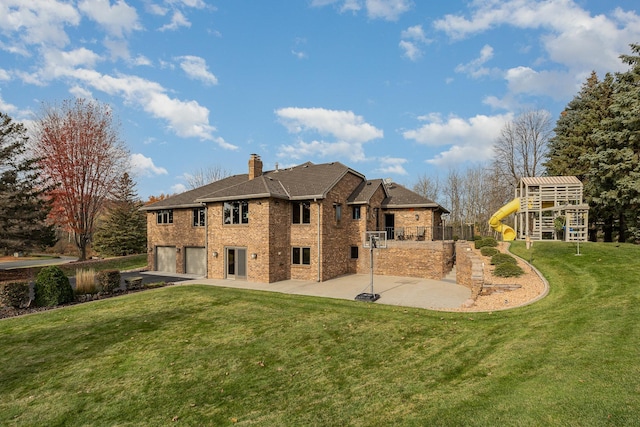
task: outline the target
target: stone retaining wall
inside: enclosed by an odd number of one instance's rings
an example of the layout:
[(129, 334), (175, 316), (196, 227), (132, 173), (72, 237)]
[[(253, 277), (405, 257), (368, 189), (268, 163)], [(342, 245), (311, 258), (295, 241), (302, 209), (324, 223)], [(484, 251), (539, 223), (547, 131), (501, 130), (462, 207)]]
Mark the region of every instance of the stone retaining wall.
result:
[(483, 261), (481, 257), (477, 255), (473, 251), (471, 246), (473, 243), (466, 241), (456, 241), (456, 282), (471, 289), (471, 298), (475, 301), (482, 291), (484, 284), (484, 274)]

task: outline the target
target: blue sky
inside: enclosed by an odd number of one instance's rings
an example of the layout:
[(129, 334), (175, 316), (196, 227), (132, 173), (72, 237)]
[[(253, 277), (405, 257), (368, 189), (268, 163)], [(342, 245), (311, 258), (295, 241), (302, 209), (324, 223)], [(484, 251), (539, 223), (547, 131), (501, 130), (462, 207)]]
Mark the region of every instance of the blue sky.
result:
[(542, 1), (522, 0), (431, 1), (405, 0), (272, 0), (266, 1), (134, 0), (0, 0), (0, 110), (29, 126), (44, 102), (55, 103), (73, 97), (92, 98), (111, 105), (121, 121), (120, 135), (129, 147), (140, 197), (185, 190), (186, 175), (202, 168), (219, 167), (231, 173), (246, 173), (250, 153), (260, 154), (267, 170), (311, 161), (315, 163), (339, 161), (375, 179), (387, 177), (411, 187), (420, 175), (445, 176), (449, 170), (487, 162), (491, 157), (491, 146), (506, 121), (528, 109), (546, 109), (554, 121), (593, 69), (600, 75), (626, 69), (617, 56), (629, 53), (629, 43), (640, 43), (640, 17), (635, 0), (573, 0)]

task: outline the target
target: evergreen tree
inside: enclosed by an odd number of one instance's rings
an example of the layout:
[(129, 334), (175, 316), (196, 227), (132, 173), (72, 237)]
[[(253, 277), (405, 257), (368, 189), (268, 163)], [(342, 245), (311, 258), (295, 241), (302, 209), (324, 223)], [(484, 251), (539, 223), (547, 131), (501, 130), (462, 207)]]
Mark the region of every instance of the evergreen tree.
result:
[(554, 135), (549, 144), (548, 160), (545, 164), (548, 175), (575, 175), (582, 181), (585, 187), (585, 198), (592, 208), (589, 215), (590, 229), (590, 240), (595, 240), (597, 230), (594, 223), (604, 223), (605, 241), (611, 241), (614, 216), (609, 207), (602, 206), (597, 199), (598, 193), (588, 180), (591, 164), (589, 157), (596, 149), (597, 142), (595, 136), (601, 127), (604, 120), (611, 116), (610, 108), (614, 86), (614, 80), (612, 74), (606, 74), (604, 81), (598, 81), (596, 73), (592, 72), (580, 91), (562, 112), (554, 130)]
[(55, 234), (52, 226), (46, 225), (46, 219), (51, 207), (44, 197), (45, 190), (36, 165), (36, 160), (27, 156), (27, 142), (26, 129), (22, 124), (16, 123), (5, 113), (0, 112), (0, 249), (6, 254), (16, 251), (21, 251), (50, 246), (55, 243)]
[(593, 202), (603, 210), (611, 213), (618, 221), (619, 230), (618, 241), (640, 240), (640, 218), (639, 214), (640, 204), (640, 44), (631, 44), (632, 55), (621, 55), (622, 61), (631, 67), (627, 72), (616, 74), (614, 89), (609, 110), (610, 116), (601, 121), (601, 125), (595, 134), (596, 146), (594, 151), (584, 156), (589, 162), (589, 170), (587, 174), (588, 190)]
[(146, 252), (147, 239), (146, 234), (146, 215), (138, 209), (143, 205), (135, 190), (135, 184), (128, 173), (124, 173), (118, 182), (114, 191), (112, 200), (105, 220), (99, 225), (94, 237), (93, 248), (101, 254), (111, 256), (119, 256)]

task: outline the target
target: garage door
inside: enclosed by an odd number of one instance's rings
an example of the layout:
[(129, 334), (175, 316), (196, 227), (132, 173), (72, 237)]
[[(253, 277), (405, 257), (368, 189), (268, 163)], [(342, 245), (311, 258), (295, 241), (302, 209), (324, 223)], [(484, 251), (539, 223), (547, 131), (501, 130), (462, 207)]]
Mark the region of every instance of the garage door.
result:
[(185, 253), (185, 270), (187, 274), (192, 274), (202, 276), (206, 276), (206, 251), (204, 247), (187, 247)]
[(160, 246), (156, 248), (156, 270), (158, 271), (176, 273), (176, 246)]

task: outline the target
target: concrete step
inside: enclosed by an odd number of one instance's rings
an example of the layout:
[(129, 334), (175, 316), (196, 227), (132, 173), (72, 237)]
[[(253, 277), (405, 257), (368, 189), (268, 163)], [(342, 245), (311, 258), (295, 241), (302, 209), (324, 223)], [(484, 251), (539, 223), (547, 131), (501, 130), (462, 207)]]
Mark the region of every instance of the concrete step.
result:
[(441, 280), (445, 282), (456, 283), (456, 269), (455, 264), (452, 269), (452, 270)]

